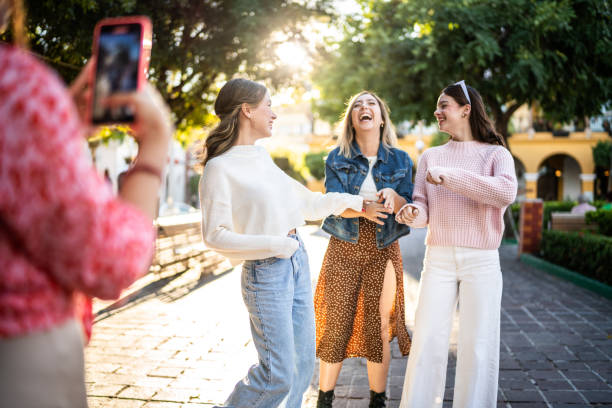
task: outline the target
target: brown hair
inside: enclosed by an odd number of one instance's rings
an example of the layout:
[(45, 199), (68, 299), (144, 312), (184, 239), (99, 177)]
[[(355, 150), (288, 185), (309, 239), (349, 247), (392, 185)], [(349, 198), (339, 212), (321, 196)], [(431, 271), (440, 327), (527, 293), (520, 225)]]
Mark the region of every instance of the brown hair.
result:
[(347, 104), (347, 108), (343, 116), (342, 123), (342, 132), (339, 137), (337, 144), (340, 148), (340, 152), (344, 157), (349, 157), (356, 132), (351, 119), (351, 112), (357, 99), (364, 94), (372, 95), (378, 102), (381, 112), (382, 119), (384, 124), (381, 128), (380, 133), (380, 140), (385, 148), (398, 147), (397, 137), (390, 118), (390, 111), (386, 103), (374, 93), (366, 90), (364, 90), (352, 96)]
[(242, 78), (236, 78), (229, 81), (221, 88), (215, 102), (214, 107), (216, 115), (220, 118), (220, 122), (209, 134), (204, 143), (202, 157), (202, 166), (205, 166), (209, 160), (224, 153), (232, 147), (238, 137), (240, 111), (242, 104), (246, 103), (252, 106), (257, 105), (264, 97), (267, 91), (266, 87), (258, 83)]
[(471, 110), (469, 120), (470, 126), (474, 139), (481, 142), (507, 147), (502, 136), (496, 131), (493, 123), (486, 113), (485, 107), (482, 98), (476, 89), (468, 85), (466, 85), (471, 103), (467, 99), (460, 85), (456, 84), (452, 84), (443, 89), (441, 92), (451, 97), (460, 105), (471, 104)]
[(13, 43), (14, 44), (22, 48), (27, 48), (27, 37), (25, 33), (25, 13), (23, 4), (22, 0), (7, 0), (8, 5), (8, 9), (7, 9), (9, 16), (8, 15), (11, 25), (11, 31)]

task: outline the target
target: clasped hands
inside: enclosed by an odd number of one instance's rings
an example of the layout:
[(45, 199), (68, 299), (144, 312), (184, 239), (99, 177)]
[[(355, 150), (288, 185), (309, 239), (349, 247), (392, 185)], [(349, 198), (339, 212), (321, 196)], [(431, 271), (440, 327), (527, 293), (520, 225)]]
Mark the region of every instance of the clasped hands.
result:
[[(412, 204), (406, 204), (399, 210), (396, 216), (396, 220), (401, 223), (408, 224), (414, 221), (418, 217), (419, 211), (418, 207)], [(428, 169), (426, 176), (426, 181), (431, 184), (438, 186), (439, 185), (443, 185), (446, 173), (446, 168), (439, 166), (435, 166)]]
[(392, 188), (383, 188), (375, 194), (379, 198), (375, 201), (369, 200), (364, 200), (364, 211), (362, 216), (380, 225), (384, 225), (384, 219), (388, 218), (388, 214), (393, 214), (395, 209), (395, 203), (398, 195)]

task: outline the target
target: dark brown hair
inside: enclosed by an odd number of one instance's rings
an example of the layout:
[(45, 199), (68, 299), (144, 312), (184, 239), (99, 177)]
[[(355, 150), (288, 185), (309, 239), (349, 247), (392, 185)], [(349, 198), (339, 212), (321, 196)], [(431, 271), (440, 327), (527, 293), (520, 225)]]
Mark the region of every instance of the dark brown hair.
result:
[(209, 134), (204, 143), (202, 158), (202, 166), (205, 166), (209, 160), (224, 153), (232, 147), (238, 137), (240, 111), (243, 103), (255, 106), (261, 102), (267, 91), (266, 87), (258, 83), (242, 78), (236, 78), (229, 81), (221, 88), (215, 102), (214, 107), (216, 115), (220, 118), (220, 122)]
[(487, 115), (484, 104), (480, 95), (476, 89), (468, 85), (466, 85), (471, 103), (467, 99), (460, 85), (456, 84), (451, 84), (442, 90), (443, 93), (453, 98), (458, 104), (462, 106), (467, 104), (471, 104), (471, 110), (469, 118), (470, 127), (475, 140), (482, 142), (507, 147), (504, 139), (495, 129), (493, 122)]

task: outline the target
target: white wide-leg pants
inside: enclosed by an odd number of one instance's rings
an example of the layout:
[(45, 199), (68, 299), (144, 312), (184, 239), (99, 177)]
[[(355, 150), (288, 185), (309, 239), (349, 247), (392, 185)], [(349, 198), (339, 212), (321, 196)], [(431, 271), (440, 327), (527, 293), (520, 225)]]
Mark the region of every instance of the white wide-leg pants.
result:
[(496, 407), (498, 384), (500, 331), (500, 318), (502, 279), (498, 251), (459, 247), (432, 247), (427, 246), (420, 283), (412, 345), (408, 361), (400, 408), (425, 408), (442, 407), (444, 395), (450, 335), (454, 312), (459, 300), (459, 332), (453, 408), (491, 408)]

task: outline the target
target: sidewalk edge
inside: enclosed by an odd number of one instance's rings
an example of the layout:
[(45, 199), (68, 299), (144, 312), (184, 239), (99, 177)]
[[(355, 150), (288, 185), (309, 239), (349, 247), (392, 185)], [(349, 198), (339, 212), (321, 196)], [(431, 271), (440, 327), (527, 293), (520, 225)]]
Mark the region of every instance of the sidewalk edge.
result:
[(578, 286), (579, 286), (594, 292), (612, 301), (612, 286), (603, 283), (587, 277), (575, 272), (537, 257), (530, 254), (524, 253), (520, 255), (520, 261), (524, 263), (535, 267), (543, 271), (571, 282)]

